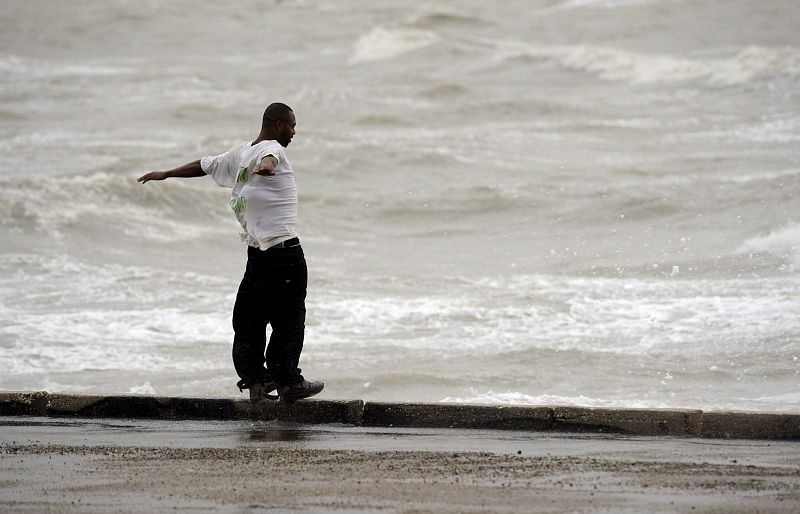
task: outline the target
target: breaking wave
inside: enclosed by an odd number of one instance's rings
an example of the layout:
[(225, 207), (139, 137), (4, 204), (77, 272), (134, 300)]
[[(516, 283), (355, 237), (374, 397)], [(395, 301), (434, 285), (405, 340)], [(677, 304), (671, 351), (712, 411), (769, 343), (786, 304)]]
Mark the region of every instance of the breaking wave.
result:
[[(12, 231), (21, 231), (25, 233), (41, 232), (51, 237), (59, 237), (67, 233), (73, 238), (81, 234), (81, 229), (96, 226), (105, 227), (109, 234), (117, 233), (160, 241), (179, 241), (201, 237), (205, 234), (229, 231), (233, 218), (227, 210), (227, 192), (218, 188), (174, 182), (167, 182), (156, 187), (149, 187), (138, 184), (133, 176), (121, 176), (104, 172), (83, 176), (13, 179), (0, 179), (0, 225)], [(87, 230), (84, 235), (91, 236), (91, 231)]]
[(800, 223), (791, 223), (765, 235), (761, 235), (747, 240), (738, 247), (737, 252), (741, 254), (758, 254), (763, 253), (789, 259), (795, 267), (800, 268)]
[(797, 76), (800, 72), (800, 50), (793, 47), (770, 48), (758, 46), (750, 46), (727, 58), (706, 59), (646, 54), (608, 47), (586, 46), (558, 47), (539, 47), (513, 42), (503, 42), (498, 47), (500, 60), (532, 59), (537, 60), (553, 60), (568, 69), (594, 74), (605, 80), (638, 83), (664, 83), (697, 80), (704, 80), (712, 84), (725, 85), (742, 84), (763, 76), (774, 75)]
[(415, 29), (397, 29), (391, 30), (376, 26), (372, 31), (358, 39), (354, 46), (354, 50), (349, 60), (349, 64), (358, 64), (394, 58), (412, 51), (429, 46), (438, 40), (438, 36), (433, 32)]

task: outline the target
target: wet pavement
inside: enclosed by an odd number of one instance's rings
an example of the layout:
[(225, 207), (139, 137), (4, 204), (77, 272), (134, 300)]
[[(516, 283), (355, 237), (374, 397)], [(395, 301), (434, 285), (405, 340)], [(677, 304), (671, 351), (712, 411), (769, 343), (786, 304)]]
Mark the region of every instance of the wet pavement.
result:
[(307, 425), (274, 421), (171, 421), (136, 419), (17, 417), (0, 417), (0, 512), (51, 512), (295, 512), (299, 513), (344, 512), (454, 513), (469, 512), (800, 512), (800, 441), (731, 440), (465, 429), (369, 428), (346, 425)]
[(628, 452), (640, 458), (698, 461), (718, 463), (735, 461), (753, 465), (798, 465), (800, 461), (800, 441), (717, 440), (683, 437), (664, 437), (487, 430), (465, 429), (381, 428), (356, 427), (349, 425), (307, 425), (274, 421), (224, 421), (70, 418), (32, 417), (0, 417), (0, 443), (78, 445), (106, 445), (193, 448), (273, 447), (329, 450), (464, 452), (484, 452), (500, 454), (563, 456), (598, 456), (612, 454), (622, 459)]

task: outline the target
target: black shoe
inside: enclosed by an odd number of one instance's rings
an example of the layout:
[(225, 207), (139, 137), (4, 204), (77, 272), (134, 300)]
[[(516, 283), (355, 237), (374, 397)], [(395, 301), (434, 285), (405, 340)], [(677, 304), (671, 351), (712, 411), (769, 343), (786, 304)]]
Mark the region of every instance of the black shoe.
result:
[(291, 402), (313, 396), (317, 394), (323, 390), (324, 386), (324, 382), (311, 382), (304, 380), (297, 384), (289, 386), (283, 386), (279, 387), (278, 392), (281, 399), (287, 402)]
[[(275, 382), (268, 378), (256, 381), (246, 378), (241, 380), (237, 383), (237, 387), (242, 391), (245, 389), (249, 389), (249, 394), (251, 402), (257, 402), (265, 399), (268, 400), (278, 400), (279, 398), (277, 392), (278, 386)], [(276, 394), (269, 394), (274, 392)]]

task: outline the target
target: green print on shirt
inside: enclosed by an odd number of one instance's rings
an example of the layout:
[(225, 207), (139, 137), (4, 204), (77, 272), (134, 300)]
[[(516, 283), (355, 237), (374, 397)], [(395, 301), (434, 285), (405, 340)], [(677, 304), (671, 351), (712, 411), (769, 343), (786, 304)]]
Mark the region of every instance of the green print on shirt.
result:
[(231, 207), (235, 214), (239, 216), (246, 210), (247, 206), (247, 198), (241, 197), (231, 201)]
[(237, 178), (237, 182), (240, 183), (245, 183), (247, 182), (249, 177), (247, 171), (247, 167), (239, 167), (238, 175)]

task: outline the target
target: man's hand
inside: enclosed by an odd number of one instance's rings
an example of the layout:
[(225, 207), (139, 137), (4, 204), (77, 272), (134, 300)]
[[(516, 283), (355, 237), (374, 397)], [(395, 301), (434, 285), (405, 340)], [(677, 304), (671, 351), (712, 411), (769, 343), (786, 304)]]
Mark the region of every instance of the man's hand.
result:
[(202, 169), (200, 160), (197, 160), (166, 171), (158, 171), (150, 172), (138, 178), (137, 181), (143, 184), (149, 181), (154, 180), (159, 181), (174, 177), (179, 178), (201, 177), (207, 175)]
[(253, 169), (251, 173), (254, 175), (271, 176), (277, 175), (274, 170), (278, 163), (278, 159), (272, 155), (268, 155), (263, 158)]
[(167, 178), (167, 173), (162, 171), (153, 171), (155, 172), (150, 172), (138, 178), (137, 181), (143, 184), (149, 181), (154, 180), (163, 180)]

